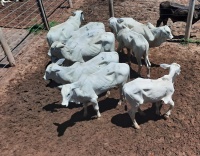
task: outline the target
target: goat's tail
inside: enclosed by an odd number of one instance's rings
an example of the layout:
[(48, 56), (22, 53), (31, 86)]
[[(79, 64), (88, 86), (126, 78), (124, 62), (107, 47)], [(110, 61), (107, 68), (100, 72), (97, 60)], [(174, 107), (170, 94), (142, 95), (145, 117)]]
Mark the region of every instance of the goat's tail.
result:
[(127, 111), (127, 102), (124, 90), (124, 84), (121, 89), (122, 98), (122, 102), (125, 103), (124, 106), (124, 110)]

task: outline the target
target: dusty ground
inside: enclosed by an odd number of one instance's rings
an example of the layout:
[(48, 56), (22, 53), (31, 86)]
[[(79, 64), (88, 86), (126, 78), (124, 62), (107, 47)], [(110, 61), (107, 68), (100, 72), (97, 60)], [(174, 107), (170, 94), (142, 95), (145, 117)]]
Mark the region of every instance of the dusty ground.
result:
[[(200, 105), (199, 101), (200, 93), (200, 47), (194, 44), (184, 45), (174, 42), (167, 42), (156, 48), (150, 49), (150, 60), (152, 64), (151, 77), (156, 78), (160, 77), (169, 72), (156, 66), (162, 63), (169, 63), (176, 62), (181, 65), (181, 73), (177, 78), (175, 82), (175, 92), (173, 99), (175, 103), (175, 107), (169, 120), (165, 120), (161, 117), (156, 117), (154, 111), (151, 107), (151, 104), (145, 104), (142, 108), (147, 115), (144, 118), (137, 113), (136, 118), (142, 129), (140, 130), (135, 130), (128, 115), (123, 106), (117, 107), (118, 98), (119, 98), (118, 90), (112, 90), (110, 98), (101, 97), (99, 100), (100, 111), (103, 117), (99, 120), (95, 119), (95, 113), (91, 105), (89, 107), (88, 118), (83, 118), (83, 113), (81, 105), (70, 104), (69, 108), (65, 108), (60, 105), (61, 101), (60, 91), (54, 88), (47, 82), (43, 80), (45, 67), (49, 60), (47, 53), (48, 47), (45, 38), (45, 33), (36, 36), (31, 45), (27, 46), (20, 55), (17, 60), (17, 66), (11, 69), (1, 82), (0, 105), (1, 106), (0, 113), (1, 124), (0, 131), (0, 150), (2, 156), (20, 156), (24, 155), (51, 156), (71, 156), (84, 155), (82, 156), (95, 155), (99, 156), (108, 155), (119, 156), (123, 155), (138, 156), (144, 155), (152, 156), (157, 155), (172, 156), (176, 155), (183, 156), (200, 156)], [(154, 17), (157, 6), (153, 0), (147, 2), (121, 0), (116, 2), (116, 4), (127, 5), (131, 6), (138, 5), (137, 9), (142, 9), (142, 11), (133, 9), (132, 12), (136, 12), (136, 19), (140, 18), (146, 20), (146, 13), (150, 16), (154, 25), (157, 18)], [(87, 3), (92, 8), (85, 8), (86, 15), (99, 15), (98, 19), (106, 20), (107, 16), (100, 13), (101, 7), (106, 1), (98, 1), (99, 5), (93, 0), (89, 0), (86, 4), (84, 0), (83, 11)], [(173, 24), (173, 32), (182, 35), (182, 24)], [(134, 63), (132, 63), (131, 79), (137, 78), (137, 74), (135, 72), (138, 66)], [(116, 15), (120, 16), (125, 13), (120, 10), (120, 5), (116, 8)], [(126, 57), (120, 53), (120, 62), (127, 62)], [(88, 21), (93, 21), (95, 16), (86, 16)], [(164, 113), (169, 106), (164, 106), (161, 112)], [(145, 68), (142, 68), (142, 75), (145, 76)], [(130, 15), (132, 10), (125, 9)], [(145, 12), (145, 8), (152, 6), (152, 7)], [(96, 7), (100, 9), (94, 9)]]

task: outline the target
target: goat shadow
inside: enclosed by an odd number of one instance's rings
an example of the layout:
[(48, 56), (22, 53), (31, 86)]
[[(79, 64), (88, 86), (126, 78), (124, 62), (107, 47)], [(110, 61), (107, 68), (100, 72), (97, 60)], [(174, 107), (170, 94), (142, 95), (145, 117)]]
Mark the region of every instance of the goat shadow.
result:
[[(124, 63), (128, 62), (128, 55), (123, 52), (119, 52), (118, 55), (119, 53), (119, 61), (120, 63)], [(138, 74), (134, 69), (133, 71), (133, 69), (130, 65), (130, 79), (136, 79), (134, 78), (142, 77), (142, 76)], [(138, 65), (137, 61), (134, 55), (131, 55), (131, 63), (134, 63), (132, 64)], [(152, 68), (156, 67), (160, 67), (160, 65), (156, 64), (155, 65), (152, 61), (151, 63), (151, 67), (154, 67)], [(142, 61), (141, 59), (143, 65), (146, 67), (146, 64), (144, 59), (142, 57)]]
[[(170, 39), (166, 41), (169, 42), (180, 43), (184, 41), (185, 35), (174, 35), (173, 33), (173, 39)], [(190, 35), (190, 38), (196, 37), (196, 35)]]
[[(88, 115), (87, 117), (83, 117), (83, 109), (80, 111), (73, 114), (70, 119), (60, 124), (61, 123), (54, 123), (55, 126), (57, 126), (57, 130), (58, 134), (59, 137), (64, 135), (65, 132), (67, 128), (74, 126), (77, 122), (87, 121), (96, 119), (97, 121), (96, 116), (96, 112), (94, 110), (92, 105), (89, 105), (88, 108)], [(110, 98), (106, 98), (106, 99), (99, 102), (99, 109), (100, 113), (102, 113), (111, 109), (116, 108), (118, 101), (117, 99)]]
[(48, 80), (49, 82), (46, 86), (46, 87), (53, 88), (57, 88), (60, 89), (57, 87), (63, 84), (56, 83), (54, 80)]
[[(143, 111), (145, 114), (145, 116), (140, 115), (138, 112), (136, 113), (135, 118), (138, 124), (141, 125), (151, 120), (156, 121), (163, 119), (165, 118), (163, 116), (159, 116), (155, 114), (156, 109), (155, 106), (151, 106), (153, 107), (147, 109)], [(132, 127), (133, 124), (131, 119), (128, 113), (124, 113), (122, 114), (118, 114), (112, 117), (111, 122), (117, 126), (124, 128), (127, 128)]]
[(58, 103), (59, 101), (55, 102), (54, 102), (50, 104), (48, 104), (42, 108), (43, 110), (48, 111), (52, 113), (54, 112), (58, 112), (58, 109), (70, 109), (82, 107), (82, 104), (77, 104), (69, 102), (69, 103), (68, 107), (65, 106)]
[(8, 64), (0, 64), (0, 68), (9, 68), (12, 67)]

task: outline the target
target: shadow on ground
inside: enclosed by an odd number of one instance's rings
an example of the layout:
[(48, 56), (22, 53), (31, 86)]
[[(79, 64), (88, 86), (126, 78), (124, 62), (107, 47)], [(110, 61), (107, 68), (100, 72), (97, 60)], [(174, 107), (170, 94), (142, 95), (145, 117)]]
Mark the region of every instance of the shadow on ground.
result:
[[(155, 107), (150, 107), (152, 108), (149, 108), (143, 111), (143, 112), (147, 115), (143, 116), (138, 113), (136, 113), (136, 120), (139, 125), (141, 125), (151, 120), (156, 121), (163, 119), (164, 119), (163, 116), (157, 116), (155, 113)], [(124, 128), (132, 127), (132, 122), (130, 117), (128, 113), (124, 113), (122, 114), (118, 114), (112, 117), (111, 122), (117, 126)]]
[[(67, 128), (74, 126), (77, 122), (87, 121), (96, 119), (96, 112), (94, 110), (92, 105), (89, 105), (88, 108), (88, 115), (87, 117), (83, 117), (83, 108), (82, 110), (77, 112), (72, 115), (70, 119), (60, 124), (58, 123), (54, 123), (55, 126), (57, 126), (58, 137), (59, 136), (65, 135), (64, 134)], [(102, 113), (114, 108), (116, 108), (118, 101), (117, 99), (110, 98), (106, 98), (106, 99), (99, 102), (99, 104), (100, 110), (99, 108), (100, 113)]]

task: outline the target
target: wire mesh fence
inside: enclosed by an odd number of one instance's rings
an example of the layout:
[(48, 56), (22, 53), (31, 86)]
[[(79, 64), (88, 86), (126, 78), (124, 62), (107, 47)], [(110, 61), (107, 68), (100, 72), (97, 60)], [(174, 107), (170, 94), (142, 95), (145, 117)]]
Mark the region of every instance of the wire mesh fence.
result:
[[(37, 41), (37, 38), (42, 36), (41, 35), (42, 33), (44, 37), (45, 36), (47, 31), (46, 31), (43, 23), (42, 22), (41, 14), (38, 5), (37, 0), (28, 0), (21, 2), (17, 3), (13, 2), (14, 3), (7, 3), (6, 2), (5, 7), (0, 6), (0, 26), (3, 32), (5, 38), (8, 44), (15, 59), (20, 59), (20, 53), (23, 52), (26, 47), (31, 45), (32, 42)], [(64, 22), (68, 17), (70, 15), (68, 11), (69, 5), (67, 1), (65, 0), (43, 0), (43, 3), (47, 17), (51, 26)], [(4, 52), (1, 46), (0, 47), (0, 80), (4, 77), (9, 70), (9, 62), (7, 61), (7, 57)], [(59, 12), (55, 12), (59, 9)]]

